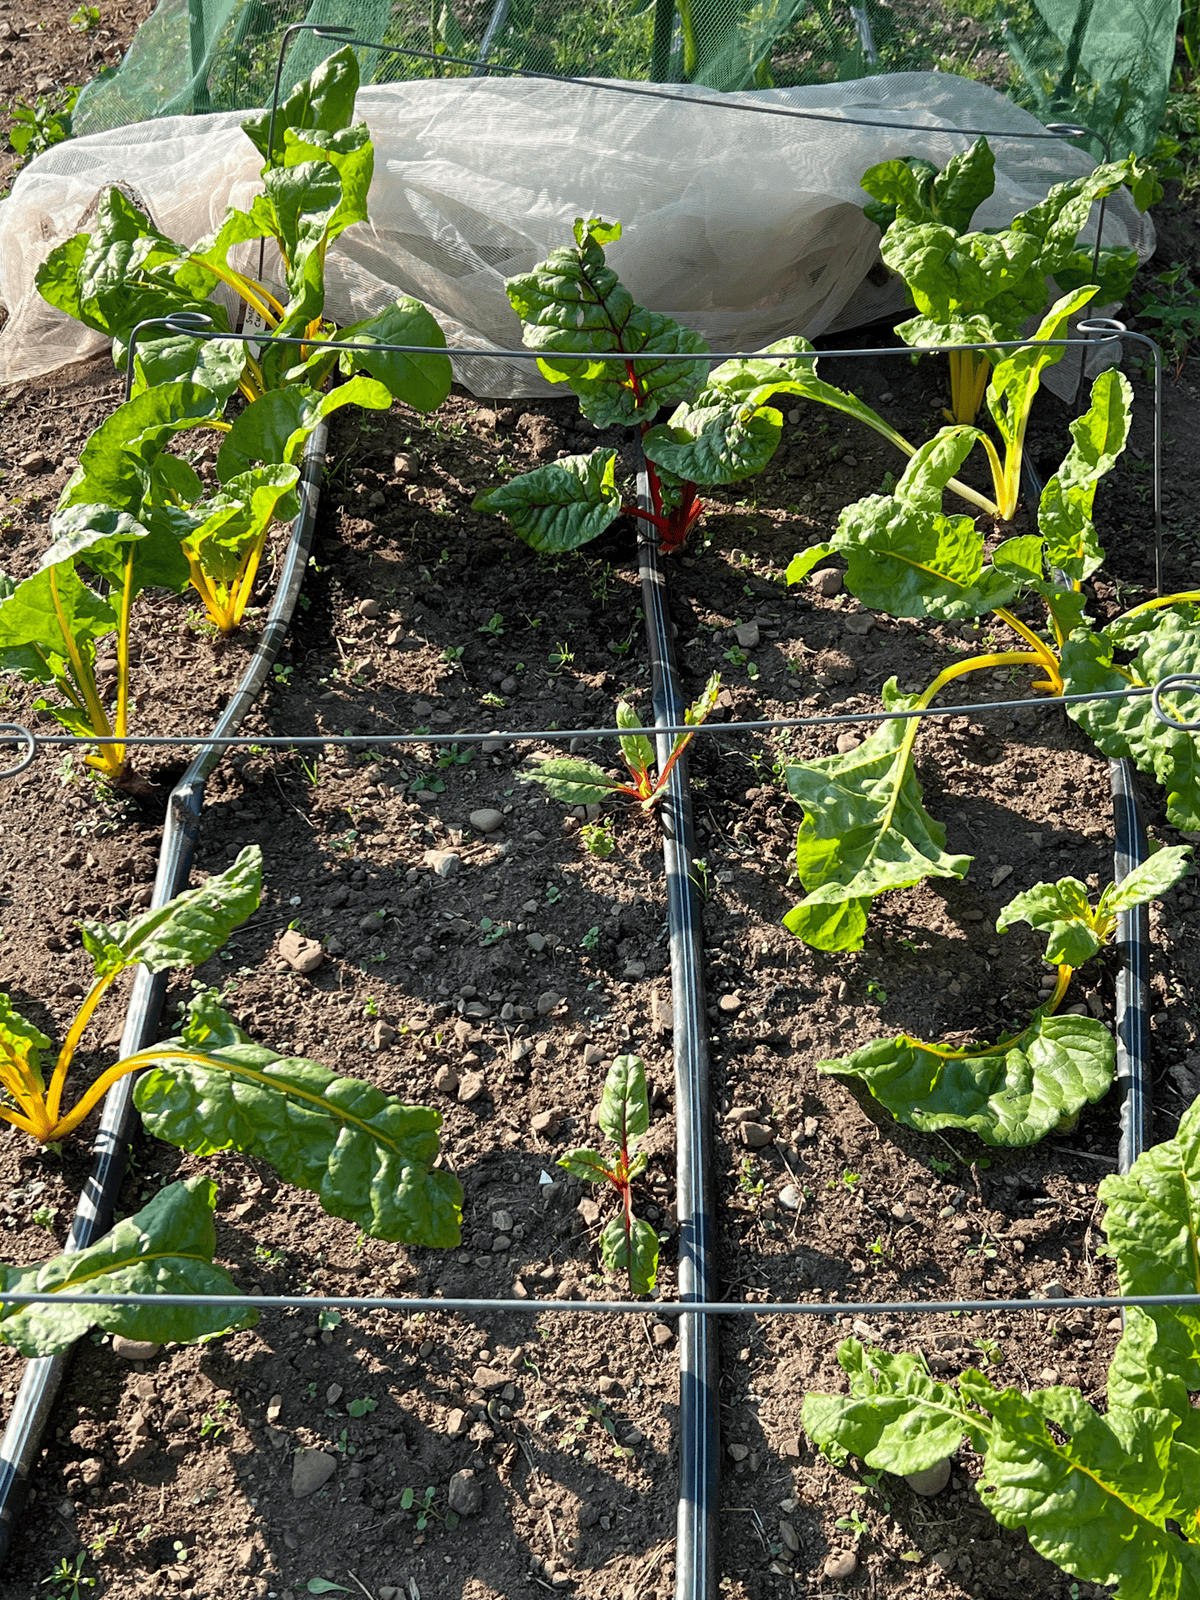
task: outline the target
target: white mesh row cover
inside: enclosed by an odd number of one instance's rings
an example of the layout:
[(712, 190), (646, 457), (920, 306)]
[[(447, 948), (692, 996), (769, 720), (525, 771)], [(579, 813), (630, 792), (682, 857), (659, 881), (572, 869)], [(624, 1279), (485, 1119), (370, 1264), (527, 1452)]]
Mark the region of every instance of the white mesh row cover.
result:
[[(356, 109), (370, 127), (376, 153), (369, 222), (344, 232), (327, 258), (328, 313), (342, 323), (375, 314), (402, 292), (425, 302), (438, 317), (449, 343), (480, 349), (521, 347), (519, 326), (502, 284), (568, 242), (578, 215), (622, 221), (625, 233), (607, 254), (636, 300), (699, 330), (715, 351), (759, 348), (782, 336), (834, 333), (904, 308), (902, 283), (872, 284), (866, 275), (878, 258), (878, 230), (862, 215), (861, 173), (879, 160), (918, 154), (942, 166), (981, 129), (996, 135), (997, 191), (976, 215), (976, 227), (1002, 227), (1059, 181), (1091, 169), (1089, 158), (1060, 140), (1000, 137), (1043, 131), (1034, 119), (983, 85), (945, 74), (915, 72), (822, 86), (730, 94), (711, 106), (712, 91), (672, 85), (661, 99), (635, 96), (602, 81), (586, 86), (488, 78), (415, 81), (360, 90)], [(104, 339), (47, 307), (34, 288), (34, 273), (52, 246), (89, 225), (100, 190), (119, 183), (166, 235), (187, 244), (218, 227), (229, 204), (247, 209), (259, 185), (260, 157), (238, 126), (244, 112), (150, 121), (68, 141), (43, 154), (22, 172), (0, 210), (0, 299), (11, 315), (0, 339), (0, 384), (42, 375), (103, 349)], [(456, 377), (481, 398), (551, 393), (531, 362), (467, 357), (456, 361)], [(1145, 260), (1153, 249), (1153, 229), (1123, 190), (1108, 204), (1103, 243), (1134, 245)], [(745, 108), (767, 104), (818, 112), (824, 120), (754, 114)], [(259, 245), (240, 246), (233, 263), (255, 276)], [(1075, 386), (1065, 363), (1048, 374), (1065, 393)], [(281, 267), (268, 253), (265, 274), (278, 281)]]

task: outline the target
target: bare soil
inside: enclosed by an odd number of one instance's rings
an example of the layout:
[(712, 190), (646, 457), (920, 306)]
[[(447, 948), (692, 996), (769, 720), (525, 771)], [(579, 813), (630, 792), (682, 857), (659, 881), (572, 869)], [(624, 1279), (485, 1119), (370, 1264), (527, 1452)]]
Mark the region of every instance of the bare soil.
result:
[[(466, 1188), (463, 1248), (443, 1254), (369, 1241), (240, 1156), (204, 1163), (220, 1183), (219, 1255), (247, 1291), (609, 1298), (595, 1240), (609, 1213), (554, 1166), (563, 1150), (594, 1136), (588, 1117), (614, 1054), (640, 1052), (652, 1082), (651, 1160), (638, 1206), (663, 1234), (662, 1297), (674, 1297), (674, 1125), (662, 860), (653, 823), (614, 810), (615, 854), (590, 855), (579, 819), (519, 777), (533, 745), (238, 752), (211, 779), (195, 870), (221, 870), (247, 842), (262, 844), (268, 884), (261, 909), (218, 959), (172, 982), (164, 1029), (196, 983), (215, 986), (253, 1035), (442, 1110), (444, 1158)], [(646, 1317), (352, 1314), (324, 1329), (310, 1313), (267, 1314), (253, 1331), (130, 1363), (98, 1336), (79, 1346), (0, 1588), (4, 1600), (57, 1592), (41, 1580), (80, 1551), (95, 1595), (300, 1598), (318, 1576), (379, 1599), (492, 1600), (562, 1590), (589, 1600), (662, 1600), (673, 1591), (678, 1389), (673, 1331)], [(995, 1034), (1037, 1003), (1040, 943), (1027, 930), (996, 936), (995, 915), (1015, 891), (1068, 872), (1099, 886), (1112, 872), (1107, 768), (1068, 721), (1035, 701), (1001, 717), (971, 714), (968, 699), (1030, 696), (1024, 680), (979, 673), (962, 686), (963, 715), (923, 731), (917, 759), (928, 807), (975, 864), (966, 880), (923, 885), (879, 903), (862, 953), (832, 957), (805, 949), (779, 926), (798, 893), (790, 858), (799, 813), (778, 778), (783, 759), (833, 750), (839, 729), (697, 740), (690, 770), (702, 851), (724, 1294), (749, 1301), (1024, 1295), (1057, 1281), (1069, 1294), (1110, 1290), (1095, 1184), (1115, 1166), (1117, 1106), (1110, 1096), (1063, 1136), (1017, 1153), (913, 1134), (874, 1113), (814, 1065), (888, 1031)], [(540, 559), (470, 503), (499, 476), (592, 444), (571, 403), (487, 405), (457, 393), (437, 415), (342, 416), (329, 453), (317, 548), (287, 648), (246, 731), (292, 735), (607, 726), (620, 695), (650, 710), (633, 536), (626, 526), (570, 557)], [(837, 1472), (815, 1454), (798, 1425), (804, 1392), (839, 1385), (835, 1346), (852, 1331), (892, 1349), (922, 1347), (939, 1373), (982, 1362), (999, 1382), (1076, 1384), (1097, 1403), (1117, 1334), (1108, 1317), (1047, 1312), (922, 1319), (745, 1318), (722, 1328), (722, 1593), (739, 1600), (794, 1594), (1068, 1596), (1070, 1581), (989, 1518), (970, 1486), (979, 1466), (964, 1449), (940, 1497)], [(773, 468), (740, 496), (721, 495), (669, 578), (685, 690), (722, 672), (724, 721), (875, 709), (883, 679), (919, 686), (988, 632), (890, 620), (782, 578), (787, 561), (900, 463), (875, 437), (807, 406), (790, 423)], [(3, 986), (37, 1026), (61, 1039), (89, 975), (73, 919), (122, 914), (148, 898), (166, 794), (187, 757), (164, 749), (138, 759), (157, 798), (105, 794), (75, 761), (47, 757), (0, 787)], [(88, 433), (119, 400), (111, 370), (97, 362), (66, 384), (27, 385), (2, 397), (0, 566), (23, 575), (47, 545), (46, 517)], [(140, 603), (135, 691), (138, 731), (203, 730), (238, 676), (248, 640), (215, 647), (186, 595)], [(1162, 1138), (1197, 1091), (1195, 901), (1186, 884), (1154, 911), (1154, 1085)], [(85, 1138), (52, 1158), (12, 1131), (0, 1136), (4, 1260), (34, 1262), (61, 1245), (87, 1164)], [(1148, 392), (1139, 379), (1134, 446), (1101, 492), (1097, 516), (1111, 559), (1092, 596), (1098, 617), (1135, 602), (1151, 581)], [(1186, 372), (1166, 394), (1168, 584), (1183, 588), (1199, 569), (1196, 391)], [(937, 426), (942, 373), (901, 360), (823, 367), (918, 438)], [(203, 1164), (139, 1138), (120, 1210)], [(122, 1018), (117, 999), (92, 1027), (75, 1089), (111, 1061)], [(323, 941), (327, 957), (310, 978), (289, 971), (278, 946), (289, 924)], [(1045, 473), (1062, 457), (1067, 411), (1047, 398), (1031, 449)], [(1112, 967), (1098, 961), (1079, 975), (1069, 1000), (1112, 1018)], [(324, 1488), (294, 1497), (296, 1452), (317, 1448), (335, 1462)], [(447, 1486), (459, 1470), (474, 1471), (482, 1505), (450, 1527)], [(823, 1576), (827, 1557), (853, 1548), (858, 1567), (842, 1582)], [(0, 1350), (0, 1389), (11, 1404), (23, 1363)], [(0, 716), (35, 716), (20, 685), (8, 684)], [(1170, 258), (1189, 244), (1188, 223), (1167, 212)], [(1150, 790), (1151, 832), (1175, 843)], [(481, 807), (502, 813), (489, 832), (470, 825)], [(746, 1120), (769, 1129), (768, 1144), (747, 1143)]]

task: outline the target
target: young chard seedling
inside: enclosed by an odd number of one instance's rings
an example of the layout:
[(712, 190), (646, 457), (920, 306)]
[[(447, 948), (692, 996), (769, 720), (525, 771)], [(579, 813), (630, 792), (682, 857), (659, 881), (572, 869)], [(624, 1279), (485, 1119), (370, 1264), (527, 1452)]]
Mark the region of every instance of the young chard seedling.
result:
[(620, 1198), (621, 1210), (604, 1228), (600, 1242), (604, 1265), (611, 1271), (628, 1271), (633, 1294), (650, 1294), (655, 1285), (658, 1260), (658, 1236), (653, 1226), (633, 1215), (632, 1182), (646, 1168), (647, 1156), (634, 1150), (637, 1142), (649, 1129), (649, 1106), (644, 1065), (640, 1057), (628, 1055), (615, 1058), (606, 1080), (599, 1111), (600, 1128), (617, 1149), (613, 1159), (587, 1147), (571, 1150), (557, 1163), (572, 1176), (591, 1183), (611, 1186)]
[[(643, 733), (628, 733), (620, 737), (621, 754), (630, 778), (625, 782), (586, 759), (571, 756), (542, 758), (536, 767), (518, 775), (525, 780), (544, 784), (552, 798), (568, 805), (596, 804), (608, 796), (621, 795), (639, 804), (643, 811), (650, 812), (664, 797), (671, 772), (693, 737), (691, 733), (676, 734), (669, 757), (656, 776), (653, 770), (656, 757), (652, 741)], [(719, 674), (711, 675), (703, 692), (684, 713), (685, 724), (691, 728), (703, 724), (715, 706), (720, 686)], [(623, 699), (616, 704), (617, 727), (637, 729), (641, 724), (637, 712)]]
[(1058, 968), (1054, 991), (1021, 1032), (975, 1048), (955, 1048), (926, 1042), (907, 1034), (876, 1040), (845, 1057), (818, 1062), (818, 1071), (862, 1083), (898, 1122), (928, 1132), (950, 1128), (966, 1129), (991, 1146), (1026, 1146), (1073, 1122), (1083, 1105), (1100, 1099), (1111, 1086), (1115, 1057), (1113, 1037), (1103, 1022), (1091, 1017), (1057, 1013), (1075, 969), (1098, 953), (1112, 938), (1119, 914), (1162, 895), (1185, 875), (1191, 846), (1163, 848), (1117, 883), (1109, 883), (1093, 907), (1084, 884), (1072, 877), (1037, 885), (1010, 900), (995, 924), (1001, 934), (1019, 920), (1048, 935), (1044, 959)]

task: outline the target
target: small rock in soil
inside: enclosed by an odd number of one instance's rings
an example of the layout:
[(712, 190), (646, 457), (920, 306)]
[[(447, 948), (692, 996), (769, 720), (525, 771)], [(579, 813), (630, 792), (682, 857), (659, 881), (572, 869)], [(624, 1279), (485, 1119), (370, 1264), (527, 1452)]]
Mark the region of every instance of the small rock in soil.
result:
[(419, 467), (419, 457), (412, 453), (399, 453), (394, 458), (393, 467), (394, 475), (403, 480), (410, 480), (416, 477)]
[(270, 1398), (266, 1410), (266, 1419), (269, 1425), (277, 1424), (281, 1414), (283, 1403), (283, 1395), (277, 1393)]
[(536, 1008), (539, 1015), (546, 1016), (553, 1012), (560, 1002), (560, 998), (555, 990), (547, 990), (537, 997)]
[(851, 613), (844, 618), (844, 627), (847, 632), (853, 635), (864, 635), (870, 632), (875, 626), (875, 618), (870, 612), (861, 611), (856, 613)]
[(781, 1520), (779, 1524), (779, 1531), (782, 1543), (787, 1550), (795, 1555), (800, 1549), (799, 1538), (791, 1521)]
[(756, 647), (760, 642), (760, 631), (759, 626), (755, 621), (735, 627), (734, 633), (737, 645), (744, 649), (750, 649)]
[(368, 914), (360, 919), (358, 926), (360, 932), (368, 936), (377, 932), (382, 928), (385, 918), (383, 913), (377, 911)]
[(295, 971), (305, 975), (314, 972), (324, 961), (324, 952), (319, 941), (305, 936), (295, 929), (287, 929), (281, 937), (278, 948), (280, 957)]
[(778, 1194), (778, 1203), (786, 1209), (792, 1211), (798, 1211), (801, 1201), (801, 1193), (795, 1184), (788, 1184)]
[(746, 1460), (750, 1454), (749, 1447), (741, 1443), (730, 1443), (727, 1448), (730, 1458), (736, 1462), (741, 1462)]
[(656, 1323), (651, 1330), (652, 1343), (659, 1348), (667, 1347), (673, 1342), (675, 1337), (673, 1329), (666, 1323)]
[(993, 872), (991, 878), (991, 883), (993, 888), (997, 887), (1012, 875), (1014, 868), (1010, 865), (1005, 864), (997, 867)]
[(534, 1134), (546, 1138), (552, 1138), (557, 1132), (561, 1124), (561, 1119), (555, 1111), (545, 1111), (534, 1116), (531, 1125)]
[(1061, 1299), (1066, 1298), (1067, 1292), (1064, 1286), (1056, 1280), (1051, 1280), (1042, 1286), (1042, 1296), (1047, 1299)]
[(386, 1048), (393, 1044), (398, 1036), (396, 1028), (384, 1022), (377, 1022), (373, 1031), (373, 1044), (377, 1050)]
[(765, 1124), (753, 1122), (744, 1122), (739, 1125), (740, 1138), (745, 1146), (753, 1149), (762, 1148), (774, 1142), (775, 1136), (774, 1130)]
[(427, 851), (424, 860), (424, 864), (433, 870), (440, 879), (447, 879), (456, 876), (460, 873), (462, 866), (462, 859), (455, 851)]
[(472, 1380), (475, 1387), (485, 1391), (489, 1391), (503, 1388), (509, 1382), (507, 1373), (487, 1366), (479, 1366), (474, 1371)]
[(127, 1361), (137, 1361), (150, 1360), (157, 1357), (161, 1349), (159, 1344), (146, 1341), (134, 1340), (115, 1333), (112, 1339), (112, 1349), (114, 1354)]
[(909, 1486), (921, 1497), (931, 1497), (941, 1492), (949, 1482), (951, 1473), (951, 1460), (947, 1457), (931, 1468), (906, 1474), (905, 1479)]
[(486, 1085), (483, 1075), (477, 1072), (468, 1072), (462, 1078), (458, 1086), (457, 1099), (461, 1104), (471, 1104), (484, 1094)]
[(721, 996), (718, 1001), (718, 1009), (723, 1015), (733, 1016), (738, 1015), (744, 1006), (740, 995), (733, 993), (728, 993)]
[(480, 808), (471, 812), (468, 819), (471, 827), (480, 833), (486, 834), (491, 833), (500, 828), (504, 820), (503, 815), (500, 811), (494, 808)]
[(514, 1226), (514, 1219), (513, 1214), (505, 1210), (498, 1210), (492, 1213), (492, 1224), (498, 1232), (511, 1234)]
[(843, 586), (842, 572), (833, 568), (822, 568), (812, 574), (810, 578), (810, 584), (820, 595), (831, 598), (841, 593)]
[(448, 1504), (450, 1509), (461, 1515), (473, 1515), (482, 1508), (482, 1486), (477, 1482), (475, 1472), (471, 1469), (463, 1469), (453, 1475), (450, 1481), (448, 1491)]
[(104, 1482), (105, 1474), (104, 1463), (97, 1458), (88, 1458), (81, 1463), (79, 1469), (79, 1476), (86, 1487), (99, 1487)]
[(447, 1436), (454, 1438), (461, 1436), (467, 1431), (468, 1421), (465, 1411), (460, 1408), (454, 1408), (447, 1414), (445, 1429)]
[(839, 735), (836, 741), (836, 748), (839, 753), (848, 753), (859, 747), (862, 741), (860, 735), (847, 731)]
[(33, 451), (22, 458), (19, 463), (20, 468), (27, 473), (36, 474), (50, 470), (52, 466), (51, 459), (42, 451)]
[(298, 1451), (293, 1461), (292, 1478), (292, 1492), (295, 1499), (304, 1498), (320, 1489), (336, 1471), (336, 1462), (334, 1457), (321, 1450), (305, 1448)]
[(377, 619), (381, 614), (381, 608), (378, 601), (372, 598), (364, 598), (358, 602), (357, 611), (360, 617), (370, 620)]
[(823, 1569), (824, 1575), (834, 1581), (838, 1581), (851, 1577), (857, 1569), (858, 1564), (857, 1557), (853, 1551), (847, 1550), (833, 1553), (825, 1559)]

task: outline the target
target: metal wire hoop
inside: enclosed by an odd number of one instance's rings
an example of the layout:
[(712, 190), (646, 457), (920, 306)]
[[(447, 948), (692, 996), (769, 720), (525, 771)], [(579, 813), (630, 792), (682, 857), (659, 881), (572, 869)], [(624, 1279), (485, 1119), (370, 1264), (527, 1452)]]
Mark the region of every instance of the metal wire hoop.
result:
[(1192, 732), (1200, 730), (1200, 718), (1189, 722), (1180, 722), (1166, 713), (1161, 703), (1162, 694), (1176, 688), (1190, 689), (1200, 693), (1200, 673), (1180, 673), (1166, 676), (1154, 685), (1151, 698), (1154, 712), (1158, 720), (1173, 731)]
[[(38, 742), (33, 733), (21, 724), (4, 722), (0, 724), (0, 744), (19, 743), (24, 746), (23, 752), (15, 765), (0, 768), (0, 778), (14, 777), (30, 766), (38, 753)], [(16, 736), (10, 740), (9, 735)]]

